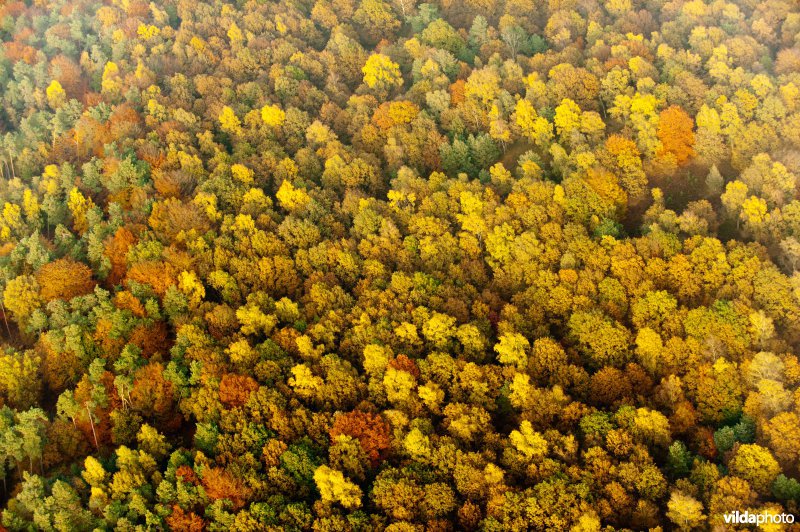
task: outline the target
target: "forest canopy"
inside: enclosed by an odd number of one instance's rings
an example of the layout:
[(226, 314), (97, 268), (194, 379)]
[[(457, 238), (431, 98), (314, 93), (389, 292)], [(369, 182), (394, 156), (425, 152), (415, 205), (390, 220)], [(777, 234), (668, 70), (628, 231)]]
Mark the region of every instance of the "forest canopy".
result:
[(8, 0), (0, 4), (0, 459), (2, 528), (6, 530), (352, 531), (651, 530), (723, 529), (727, 513), (800, 514), (800, 219), (800, 6), (795, 0)]

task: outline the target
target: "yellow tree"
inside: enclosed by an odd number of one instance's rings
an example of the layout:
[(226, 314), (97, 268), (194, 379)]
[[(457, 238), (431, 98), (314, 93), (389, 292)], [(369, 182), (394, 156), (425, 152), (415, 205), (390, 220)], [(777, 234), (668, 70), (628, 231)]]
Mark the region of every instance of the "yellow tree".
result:
[(777, 458), (783, 463), (791, 467), (795, 466), (800, 458), (800, 448), (797, 444), (800, 439), (800, 418), (793, 412), (782, 412), (771, 419), (764, 425), (764, 434)]
[(47, 100), (51, 107), (55, 109), (63, 105), (66, 100), (66, 93), (61, 85), (58, 80), (53, 80), (47, 88), (46, 91)]
[(227, 35), (233, 47), (240, 45), (244, 41), (244, 36), (240, 28), (239, 28), (234, 21), (230, 26), (227, 32)]
[(549, 145), (552, 140), (553, 134), (553, 126), (546, 118), (539, 116), (531, 102), (525, 99), (522, 99), (517, 102), (515, 110), (515, 120), (523, 135), (531, 141), (541, 147)]
[(720, 197), (722, 205), (729, 217), (737, 220), (737, 229), (741, 219), (740, 216), (742, 206), (747, 199), (748, 189), (747, 185), (737, 180), (727, 183), (725, 191)]
[(119, 73), (119, 68), (116, 63), (110, 61), (106, 63), (103, 72), (101, 86), (103, 94), (114, 94), (119, 92), (122, 87), (122, 82)]
[(241, 122), (231, 107), (224, 106), (218, 118), (220, 123), (221, 129), (229, 133), (239, 135), (242, 131)]
[(525, 368), (528, 363), (527, 351), (530, 345), (528, 340), (522, 335), (518, 333), (506, 333), (499, 338), (499, 342), (494, 346), (494, 350), (498, 353), (498, 361), (503, 364), (516, 366), (518, 368)]
[(756, 444), (745, 444), (738, 447), (735, 455), (729, 463), (729, 468), (732, 474), (748, 481), (755, 490), (762, 494), (768, 494), (773, 482), (780, 472), (781, 468), (768, 449)]
[(91, 198), (85, 197), (77, 188), (73, 188), (69, 193), (67, 200), (67, 205), (73, 217), (73, 228), (81, 234), (88, 229), (87, 213), (95, 206)]
[(238, 181), (246, 185), (252, 185), (254, 177), (254, 172), (250, 169), (244, 165), (238, 163), (231, 166), (231, 173), (234, 178)]
[(500, 78), (495, 69), (489, 67), (477, 70), (474, 70), (470, 75), (464, 87), (464, 92), (465, 98), (474, 100), (480, 103), (483, 107), (488, 108), (497, 96), (500, 90)]
[(745, 228), (753, 234), (759, 234), (764, 225), (769, 221), (770, 217), (768, 213), (768, 208), (765, 200), (756, 196), (751, 196), (741, 203), (741, 209), (739, 218), (745, 223)]
[(398, 64), (392, 61), (388, 56), (378, 53), (374, 53), (368, 58), (362, 70), (364, 83), (371, 89), (373, 89), (380, 93), (387, 93), (395, 87), (401, 87), (403, 82)]
[(9, 281), (3, 293), (3, 303), (13, 314), (18, 323), (24, 323), (33, 311), (39, 307), (41, 303), (39, 292), (39, 286), (35, 278), (29, 275), (23, 275), (15, 278)]
[(556, 107), (555, 112), (554, 122), (556, 130), (561, 137), (567, 139), (575, 132), (579, 131), (581, 124), (581, 110), (575, 102), (570, 99), (566, 98), (562, 100), (561, 104)]
[(281, 207), (291, 212), (304, 208), (311, 200), (307, 193), (303, 189), (295, 188), (289, 181), (284, 180), (276, 194), (276, 197)]
[(268, 126), (273, 128), (277, 128), (283, 125), (286, 119), (286, 113), (276, 105), (265, 105), (261, 110), (261, 117), (263, 122)]
[(702, 512), (703, 508), (703, 504), (690, 495), (685, 494), (679, 491), (673, 491), (667, 504), (667, 517), (681, 530), (692, 530), (701, 526), (705, 520), (705, 516)]
[(647, 186), (647, 178), (644, 171), (639, 150), (635, 142), (620, 135), (615, 134), (608, 137), (605, 144), (605, 148), (612, 159), (610, 167), (618, 171), (620, 184), (626, 191), (631, 199), (643, 199)]
[(513, 446), (527, 458), (539, 460), (546, 456), (548, 449), (548, 443), (542, 435), (534, 430), (530, 421), (525, 420), (521, 422), (519, 430), (514, 430), (509, 434), (509, 439)]

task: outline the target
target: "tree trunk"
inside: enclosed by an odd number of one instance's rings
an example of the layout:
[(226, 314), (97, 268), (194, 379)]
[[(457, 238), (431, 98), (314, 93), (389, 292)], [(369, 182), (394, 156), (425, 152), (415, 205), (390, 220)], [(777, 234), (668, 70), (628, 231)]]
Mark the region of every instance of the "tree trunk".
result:
[(10, 327), (8, 323), (6, 314), (4, 304), (1, 300), (0, 302), (0, 308), (2, 311), (3, 316), (3, 320), (4, 322), (9, 335), (9, 340), (12, 340), (12, 333), (10, 329)]
[(99, 445), (95, 429), (91, 412), (89, 408), (88, 404), (89, 403), (85, 404), (89, 418), (90, 424), (93, 434), (95, 445), (98, 451), (99, 449)]
[(13, 157), (10, 152), (11, 151), (7, 151), (8, 154), (11, 167), (12, 174), (12, 178), (15, 178), (15, 169), (13, 161)]

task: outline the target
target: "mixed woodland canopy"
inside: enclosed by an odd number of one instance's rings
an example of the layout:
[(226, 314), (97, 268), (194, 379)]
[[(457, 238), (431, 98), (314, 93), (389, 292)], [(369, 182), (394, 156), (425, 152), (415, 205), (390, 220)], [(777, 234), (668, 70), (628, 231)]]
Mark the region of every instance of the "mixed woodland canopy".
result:
[(363, 531), (712, 529), (728, 511), (800, 514), (800, 182), (800, 4), (795, 0), (158, 0), (7, 0), (0, 7), (0, 465), (3, 528), (10, 530)]

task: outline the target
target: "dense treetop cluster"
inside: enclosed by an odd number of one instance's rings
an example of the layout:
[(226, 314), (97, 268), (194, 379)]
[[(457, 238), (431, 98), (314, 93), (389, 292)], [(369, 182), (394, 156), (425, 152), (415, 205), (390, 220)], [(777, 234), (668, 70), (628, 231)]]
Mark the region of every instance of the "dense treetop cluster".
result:
[(0, 469), (4, 482), (2, 524), (8, 530), (364, 531), (706, 529), (723, 525), (724, 512), (800, 512), (800, 270), (800, 6), (795, 0), (237, 0), (8, 0), (0, 5)]

